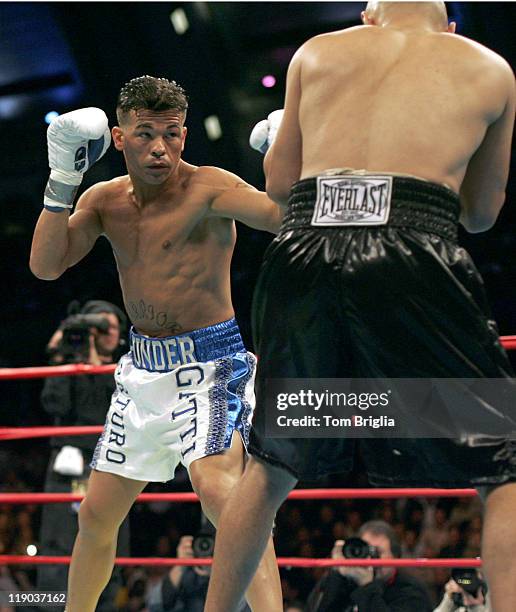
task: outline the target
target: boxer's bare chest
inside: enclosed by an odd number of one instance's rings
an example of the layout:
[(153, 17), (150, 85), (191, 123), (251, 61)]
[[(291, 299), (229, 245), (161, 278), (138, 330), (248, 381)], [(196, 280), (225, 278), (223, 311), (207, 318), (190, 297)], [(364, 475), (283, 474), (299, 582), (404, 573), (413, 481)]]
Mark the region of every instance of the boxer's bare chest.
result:
[(212, 228), (209, 220), (206, 215), (208, 208), (208, 202), (205, 194), (199, 193), (192, 189), (182, 189), (175, 192), (166, 192), (143, 205), (139, 204), (130, 189), (118, 194), (109, 201), (103, 210), (102, 219), (104, 232), (111, 244), (118, 264), (124, 268), (149, 264), (154, 266), (160, 262), (165, 263), (168, 259), (180, 257), (184, 250), (194, 246), (198, 248), (209, 239)]

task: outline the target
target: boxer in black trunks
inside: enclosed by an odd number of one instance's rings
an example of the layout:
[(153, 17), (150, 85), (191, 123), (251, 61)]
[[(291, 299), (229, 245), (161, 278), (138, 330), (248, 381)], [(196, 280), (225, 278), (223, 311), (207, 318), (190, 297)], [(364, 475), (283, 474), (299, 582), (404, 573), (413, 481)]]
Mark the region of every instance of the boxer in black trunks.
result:
[[(271, 377), (505, 377), (513, 375), (489, 315), (480, 278), (466, 252), (455, 243), (458, 221), (471, 233), (491, 228), (504, 202), (515, 104), (514, 80), (511, 69), (501, 57), (477, 43), (454, 34), (455, 24), (448, 24), (444, 2), (372, 2), (362, 14), (363, 26), (313, 37), (298, 50), (289, 66), (284, 117), (264, 163), (268, 194), (279, 203), (290, 205), (279, 234), (268, 250), (255, 296), (254, 326), (260, 363), (257, 385), (258, 402), (262, 405), (264, 382)], [(352, 440), (266, 439), (261, 409), (256, 415), (251, 447), (252, 459), (221, 517), (206, 612), (233, 611), (263, 551), (275, 512), (298, 479), (351, 468)], [(405, 440), (401, 450), (392, 446), (394, 440), (376, 440), (362, 446), (369, 474), (374, 484), (493, 485), (485, 506), (483, 558), (495, 612), (516, 610), (516, 530), (512, 517), (516, 503), (516, 460), (510, 441), (486, 448), (460, 446), (449, 440)], [(324, 193), (338, 187), (376, 188), (376, 204), (364, 216), (342, 203), (332, 210)], [(335, 223), (337, 227), (317, 227), (318, 223)]]

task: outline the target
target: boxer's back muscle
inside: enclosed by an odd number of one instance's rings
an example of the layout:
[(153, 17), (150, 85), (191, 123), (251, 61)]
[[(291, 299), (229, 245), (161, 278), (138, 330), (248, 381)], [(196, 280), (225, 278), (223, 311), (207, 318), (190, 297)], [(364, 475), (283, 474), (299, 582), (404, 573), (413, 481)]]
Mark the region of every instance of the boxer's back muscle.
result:
[(487, 128), (503, 111), (506, 100), (503, 61), (484, 47), (459, 36), (445, 33), (400, 31), (393, 28), (359, 27), (317, 37), (308, 42), (302, 52), (300, 118), (303, 137), (303, 160), (302, 177), (311, 176), (327, 168), (347, 167), (408, 173), (448, 185), (458, 191), (470, 157), (482, 141)]

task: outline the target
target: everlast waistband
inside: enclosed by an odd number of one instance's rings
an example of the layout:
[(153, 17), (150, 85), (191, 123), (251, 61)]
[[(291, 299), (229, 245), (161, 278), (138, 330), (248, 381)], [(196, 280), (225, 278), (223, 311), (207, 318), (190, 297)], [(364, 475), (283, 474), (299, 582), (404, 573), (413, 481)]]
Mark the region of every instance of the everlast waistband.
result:
[(245, 350), (236, 319), (233, 319), (176, 336), (157, 338), (140, 335), (132, 328), (130, 332), (130, 344), (132, 361), (135, 367), (153, 372), (169, 372), (182, 365), (190, 363), (212, 361)]
[(292, 186), (287, 210), (282, 226), (281, 231), (297, 228), (318, 227), (352, 228), (385, 226), (399, 228), (412, 228), (436, 235), (447, 240), (457, 241), (460, 206), (459, 196), (445, 186), (412, 178), (372, 173), (367, 175), (344, 174), (335, 176), (319, 176), (301, 180)]

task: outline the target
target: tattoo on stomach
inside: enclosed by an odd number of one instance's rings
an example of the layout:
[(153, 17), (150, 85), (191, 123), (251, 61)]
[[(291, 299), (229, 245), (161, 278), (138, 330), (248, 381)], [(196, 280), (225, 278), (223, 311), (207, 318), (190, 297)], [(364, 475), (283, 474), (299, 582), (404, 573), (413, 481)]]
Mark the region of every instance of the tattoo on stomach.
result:
[(167, 313), (163, 311), (157, 311), (154, 306), (154, 305), (146, 303), (143, 299), (138, 302), (128, 302), (128, 309), (134, 321), (151, 321), (160, 328), (169, 331), (173, 334), (178, 334), (183, 328), (175, 321), (171, 320)]

